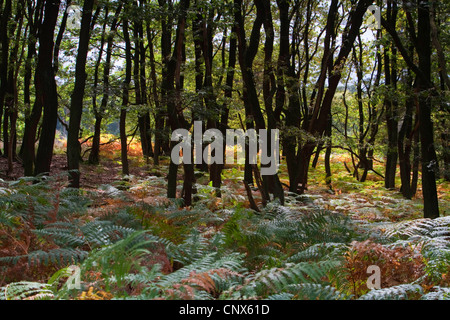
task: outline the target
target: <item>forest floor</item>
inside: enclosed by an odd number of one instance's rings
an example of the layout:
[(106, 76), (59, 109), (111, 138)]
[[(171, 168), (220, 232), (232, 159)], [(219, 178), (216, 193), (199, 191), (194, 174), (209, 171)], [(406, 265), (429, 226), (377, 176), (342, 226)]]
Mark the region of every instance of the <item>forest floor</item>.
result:
[[(446, 252), (441, 241), (450, 246), (447, 231), (439, 223), (448, 223), (447, 219), (432, 225), (423, 220), (423, 203), (420, 186), (414, 199), (406, 201), (398, 190), (387, 190), (381, 177), (370, 173), (366, 182), (359, 182), (345, 170), (344, 162), (352, 162), (345, 154), (333, 154), (331, 160), (332, 176), (332, 190), (325, 182), (325, 171), (321, 157), (317, 167), (310, 169), (308, 190), (305, 195), (299, 196), (286, 193), (286, 205), (278, 209), (289, 213), (272, 221), (270, 215), (271, 209), (262, 209), (260, 192), (253, 187), (253, 196), (263, 215), (256, 217), (247, 216), (239, 208), (250, 208), (243, 180), (243, 168), (236, 166), (227, 167), (223, 173), (222, 198), (215, 197), (215, 191), (208, 183), (208, 174), (196, 172), (197, 194), (195, 207), (179, 210), (166, 197), (169, 158), (163, 157), (160, 166), (153, 166), (152, 159), (144, 160), (137, 143), (130, 145), (129, 159), (130, 175), (124, 178), (121, 173), (120, 146), (114, 142), (104, 146), (101, 151), (101, 164), (89, 165), (86, 160), (80, 166), (82, 191), (89, 201), (62, 191), (67, 182), (66, 174), (67, 166), (64, 151), (56, 152), (52, 162), (51, 175), (57, 179), (41, 190), (20, 183), (16, 185), (6, 182), (19, 180), (23, 173), (20, 163), (16, 162), (12, 173), (6, 175), (7, 161), (0, 158), (0, 204), (6, 209), (4, 217), (0, 211), (0, 268), (3, 261), (22, 261), (0, 276), (0, 286), (22, 280), (45, 281), (66, 263), (91, 252), (92, 248), (101, 247), (103, 240), (97, 238), (97, 232), (108, 232), (108, 228), (95, 231), (92, 227), (107, 220), (119, 225), (113, 234), (134, 228), (147, 230), (159, 238), (166, 247), (163, 251), (156, 250), (150, 260), (161, 265), (161, 271), (167, 278), (146, 272), (146, 276), (156, 276), (152, 283), (158, 283), (159, 279), (166, 279), (166, 290), (158, 289), (165, 298), (198, 298), (205, 292), (219, 296), (219, 292), (211, 293), (212, 280), (204, 275), (216, 275), (230, 280), (231, 295), (235, 298), (251, 287), (252, 282), (268, 287), (266, 291), (251, 294), (265, 297), (292, 298), (288, 290), (273, 291), (276, 286), (284, 286), (286, 281), (296, 281), (297, 268), (303, 268), (307, 262), (311, 268), (323, 269), (332, 257), (325, 251), (307, 259), (316, 245), (323, 245), (342, 258), (341, 243), (354, 250), (345, 252), (347, 278), (350, 288), (343, 286), (331, 278), (321, 287), (324, 291), (327, 283), (345, 293), (358, 297), (368, 292), (362, 285), (367, 278), (366, 265), (377, 263), (383, 266), (384, 287), (396, 288), (388, 294), (398, 295), (398, 290), (417, 290), (417, 285), (411, 282), (427, 272), (437, 279), (422, 281), (423, 294), (445, 291), (450, 281), (448, 257), (442, 261), (434, 255), (426, 262), (415, 253), (430, 239), (444, 232), (444, 240), (434, 241), (430, 252)], [(384, 232), (386, 228), (394, 231), (383, 246), (363, 239), (371, 239), (372, 235), (359, 233), (342, 233), (347, 227), (340, 217), (347, 217), (357, 223), (362, 222)], [(103, 271), (103, 280), (96, 278), (96, 290), (106, 296), (96, 296), (89, 287), (75, 298), (109, 299), (115, 296), (140, 294), (139, 286), (129, 292), (120, 287), (108, 291), (108, 271)], [(438, 194), (442, 218), (450, 213), (450, 183), (438, 180)], [(218, 253), (214, 238), (219, 234), (227, 240), (219, 245), (224, 250), (230, 250), (234, 253), (210, 262), (211, 254)], [(38, 271), (32, 267), (33, 260), (41, 257), (59, 262), (59, 267), (45, 268), (37, 262)], [(39, 227), (34, 222), (17, 225), (16, 217), (37, 218), (42, 212), (44, 221)], [(309, 238), (302, 239), (302, 233), (291, 233), (293, 225), (311, 233)], [(288, 185), (285, 164), (281, 163), (280, 180)], [(249, 274), (241, 274), (232, 266), (243, 264), (249, 269)], [(183, 171), (178, 171), (178, 192), (182, 193)], [(235, 275), (249, 286), (234, 285), (231, 280)], [(411, 239), (406, 249), (399, 248), (410, 235)], [(331, 217), (321, 221), (321, 210)], [(246, 254), (245, 261), (232, 254)], [(176, 284), (187, 283), (185, 292)], [(310, 287), (308, 293), (314, 297), (315, 287)], [(293, 251), (298, 246), (305, 248), (303, 252)], [(414, 232), (420, 232), (422, 238), (413, 237)], [(98, 275), (95, 267), (88, 275)], [(311, 280), (315, 269), (307, 270), (312, 272), (307, 281)], [(202, 263), (208, 261), (208, 268), (204, 269)], [(311, 262), (320, 257), (317, 265)], [(205, 238), (197, 238), (197, 231)], [(213, 285), (218, 290), (220, 281)], [(169, 261), (168, 254), (176, 257)], [(279, 278), (280, 284), (271, 283)], [(403, 283), (410, 287), (397, 287)], [(70, 220), (73, 226), (64, 225)], [(229, 262), (231, 267), (221, 267)], [(402, 259), (410, 259), (402, 265)], [(84, 262), (85, 268), (93, 268)], [(383, 171), (381, 163), (377, 170)], [(80, 201), (79, 206), (71, 200)], [(190, 241), (201, 241), (194, 245)], [(298, 261), (295, 265), (287, 261)], [(224, 289), (221, 294), (228, 295)], [(232, 259), (227, 262), (220, 259)]]
[[(313, 206), (328, 210), (349, 214), (357, 218), (372, 221), (400, 221), (404, 219), (415, 219), (423, 217), (423, 202), (420, 181), (416, 195), (412, 200), (404, 199), (399, 190), (387, 190), (384, 186), (384, 180), (379, 176), (369, 172), (367, 182), (361, 183), (346, 171), (344, 163), (351, 163), (351, 159), (343, 154), (333, 154), (331, 160), (332, 176), (332, 191), (325, 182), (325, 172), (323, 164), (323, 157), (321, 157), (316, 168), (310, 168), (308, 189), (304, 197), (312, 201), (306, 201), (305, 211)], [(81, 184), (83, 189), (90, 190), (97, 190), (101, 186), (120, 184), (123, 179), (121, 174), (120, 147), (117, 141), (102, 148), (101, 155), (101, 163), (97, 165), (90, 165), (85, 161), (81, 163)], [(150, 177), (163, 177), (167, 176), (168, 158), (163, 158), (160, 166), (153, 166), (151, 158), (147, 164), (140, 154), (139, 144), (135, 143), (130, 148), (130, 178), (136, 185)], [(224, 171), (223, 175), (225, 188), (238, 195), (245, 205), (249, 206), (248, 200), (241, 196), (247, 194), (242, 183), (243, 177), (242, 168), (235, 166)], [(450, 212), (450, 183), (439, 179), (437, 185), (441, 216), (447, 216)], [(16, 180), (23, 176), (23, 169), (20, 162), (14, 162), (14, 168), (10, 175), (6, 175), (7, 159), (0, 157), (0, 177), (4, 180)], [(67, 169), (66, 155), (61, 152), (57, 152), (52, 160), (51, 175), (59, 175), (65, 173)], [(147, 192), (145, 201), (151, 203), (153, 198), (164, 199), (164, 185), (160, 185)], [(280, 170), (280, 179), (286, 186), (289, 182), (287, 176), (282, 174), (287, 170), (282, 162)], [(207, 185), (207, 174), (201, 174), (196, 183)], [(257, 191), (253, 189), (255, 201), (260, 205), (261, 199)], [(178, 177), (180, 186), (183, 178), (181, 169)], [(400, 181), (398, 177), (395, 185), (400, 186)]]

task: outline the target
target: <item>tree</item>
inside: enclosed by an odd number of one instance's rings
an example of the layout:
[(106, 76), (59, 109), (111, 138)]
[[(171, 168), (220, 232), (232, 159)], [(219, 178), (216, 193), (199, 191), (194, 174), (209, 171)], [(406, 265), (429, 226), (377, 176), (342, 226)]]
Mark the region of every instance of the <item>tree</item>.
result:
[[(172, 131), (182, 128), (189, 129), (190, 125), (186, 120), (182, 112), (182, 105), (181, 92), (183, 85), (181, 74), (181, 66), (183, 59), (184, 36), (186, 28), (187, 10), (191, 1), (185, 0), (179, 3), (179, 10), (175, 41), (170, 59), (165, 58), (165, 77), (162, 82), (162, 90), (163, 100), (167, 107), (168, 120)], [(184, 174), (183, 194), (184, 204), (189, 207), (192, 203), (192, 189), (194, 177), (194, 169), (192, 164), (184, 163)], [(177, 168), (179, 166), (171, 161), (169, 168), (168, 181), (168, 198), (176, 198), (176, 190)], [(164, 41), (169, 40), (165, 37)], [(168, 43), (163, 43), (167, 45)]]
[(37, 175), (41, 173), (49, 173), (51, 164), (57, 120), (58, 102), (57, 90), (53, 65), (53, 58), (54, 46), (53, 37), (59, 11), (60, 0), (46, 0), (44, 10), (44, 16), (42, 24), (39, 30), (39, 47), (38, 64), (36, 68), (35, 84), (36, 88), (36, 101), (42, 105), (43, 109), (41, 132), (36, 157), (34, 174)]
[(77, 55), (75, 71), (75, 86), (71, 96), (70, 109), (70, 118), (67, 142), (67, 158), (69, 173), (70, 186), (76, 188), (80, 188), (80, 177), (79, 166), (81, 150), (79, 139), (79, 135), (83, 106), (86, 79), (87, 75), (85, 70), (91, 30), (91, 23), (94, 0), (86, 0), (84, 1)]
[(434, 144), (434, 138), (433, 123), (431, 117), (431, 112), (432, 106), (430, 98), (434, 92), (435, 88), (432, 82), (431, 75), (431, 38), (430, 9), (428, 5), (418, 0), (417, 5), (418, 18), (417, 29), (417, 42), (416, 49), (419, 59), (419, 65), (415, 64), (412, 58), (409, 54), (398, 34), (383, 17), (382, 24), (392, 37), (395, 44), (408, 66), (416, 75), (419, 110), (418, 115), (421, 150), (422, 178), (422, 186), (424, 201), (424, 218), (434, 218), (439, 217), (439, 205), (437, 195), (436, 178), (436, 174), (438, 166), (437, 157)]
[[(385, 83), (388, 90), (384, 101), (388, 136), (388, 141), (386, 158), (385, 179), (385, 187), (389, 189), (395, 188), (395, 180), (398, 156), (398, 102), (396, 98), (397, 84), (397, 50), (394, 44), (391, 47), (387, 46), (384, 51)], [(388, 1), (387, 14), (387, 21), (392, 29), (396, 29), (397, 11), (396, 2)]]
[(126, 130), (126, 124), (127, 110), (129, 103), (129, 88), (131, 80), (132, 64), (131, 45), (129, 32), (128, 27), (128, 20), (125, 16), (122, 22), (123, 33), (125, 44), (125, 78), (123, 82), (122, 95), (122, 104), (120, 114), (120, 120), (119, 124), (120, 128), (121, 152), (122, 171), (123, 175), (128, 175), (129, 173), (128, 154), (127, 156), (128, 148), (128, 144)]
[(423, 72), (423, 77), (419, 77), (418, 81), (419, 95), (419, 116), (421, 145), (422, 167), (422, 186), (424, 201), (424, 218), (435, 218), (439, 217), (439, 207), (437, 195), (436, 180), (436, 172), (438, 165), (434, 142), (434, 134), (433, 125), (431, 117), (432, 106), (430, 97), (430, 93), (434, 90), (431, 79), (431, 39), (430, 10), (429, 5), (422, 1), (418, 0), (418, 43), (419, 69)]
[(8, 33), (9, 29), (8, 24), (11, 14), (12, 8), (11, 4), (11, 0), (5, 0), (4, 6), (2, 1), (0, 8), (1, 9), (0, 14), (1, 19), (0, 26), (1, 59), (0, 70), (1, 73), (0, 78), (0, 121), (3, 114), (4, 106), (4, 102), (7, 91), (8, 83), (8, 78), (9, 46), (10, 41)]
[[(246, 112), (247, 129), (252, 129), (254, 123), (256, 130), (265, 130), (266, 126), (263, 114), (260, 105), (256, 88), (253, 67), (254, 60), (258, 51), (260, 36), (260, 29), (266, 20), (266, 32), (270, 33), (270, 25), (267, 23), (270, 18), (264, 19), (269, 9), (269, 2), (259, 2), (255, 3), (257, 10), (257, 14), (253, 26), (249, 41), (247, 43), (245, 32), (244, 22), (242, 14), (242, 1), (234, 0), (235, 8), (236, 31), (238, 42), (239, 62), (242, 74), (244, 103)], [(271, 190), (275, 198), (279, 199), (281, 203), (284, 203), (284, 193), (277, 174), (271, 176), (264, 176), (262, 190), (260, 186), (260, 190), (263, 196), (263, 201), (270, 200), (269, 193)], [(274, 119), (272, 117), (269, 121), (270, 126), (275, 126)], [(246, 177), (244, 183), (248, 184), (254, 179), (248, 180), (250, 176)], [(254, 172), (257, 176), (260, 173)], [(247, 157), (249, 152), (246, 150)], [(274, 127), (270, 128), (268, 129), (276, 129)], [(255, 170), (255, 166), (251, 167)]]
[[(30, 3), (28, 7), (29, 31), (27, 44), (27, 56), (25, 64), (24, 89), (24, 103), (26, 107), (25, 120), (25, 126), (23, 136), (23, 140), (20, 154), (23, 161), (24, 173), (25, 176), (32, 176), (34, 172), (35, 152), (35, 143), (37, 130), (42, 111), (42, 102), (40, 99), (36, 99), (31, 109), (31, 95), (30, 88), (32, 76), (32, 69), (33, 61), (36, 55), (36, 41), (41, 22), (44, 2), (44, 0), (38, 0), (33, 8), (32, 3)], [(35, 81), (35, 85), (39, 83), (38, 77), (41, 75), (36, 72)], [(37, 90), (40, 86), (36, 86)]]
[[(307, 135), (306, 141), (300, 145), (298, 151), (297, 168), (295, 173), (295, 177), (290, 186), (291, 191), (303, 193), (307, 189), (308, 176), (308, 172), (310, 160), (316, 146), (316, 139), (321, 137), (325, 133), (333, 100), (342, 75), (342, 69), (348, 56), (359, 33), (362, 23), (364, 14), (373, 1), (360, 0), (353, 5), (347, 20), (347, 24), (343, 33), (340, 50), (335, 60), (331, 62), (329, 59), (332, 58), (331, 42), (338, 6), (337, 1), (332, 1), (329, 9), (324, 49), (320, 74), (316, 84), (317, 93), (314, 94), (314, 98), (312, 102), (312, 112), (308, 121), (304, 123), (303, 128)], [(326, 74), (329, 69), (333, 70), (329, 77), (326, 86)], [(299, 184), (302, 186), (298, 189)]]
[(133, 26), (133, 35), (135, 47), (134, 56), (134, 68), (133, 72), (135, 88), (135, 103), (140, 109), (138, 119), (138, 124), (142, 149), (145, 158), (152, 157), (153, 155), (153, 150), (151, 138), (151, 132), (150, 113), (148, 109), (147, 84), (146, 77), (146, 48), (144, 45), (144, 35), (143, 22), (140, 17), (141, 13), (138, 13), (143, 10), (144, 1), (140, 1), (140, 5), (136, 0), (133, 4), (134, 13)]
[[(96, 96), (94, 93), (93, 102), (93, 106), (95, 118), (93, 142), (91, 151), (89, 157), (89, 164), (99, 164), (100, 141), (101, 129), (101, 125), (108, 103), (111, 91), (109, 77), (110, 77), (112, 52), (114, 37), (117, 30), (119, 17), (122, 9), (122, 4), (119, 3), (112, 21), (106, 40), (107, 45), (103, 73), (103, 83), (102, 81), (103, 88), (102, 92), (103, 94), (100, 107), (97, 109)], [(106, 9), (104, 28), (103, 29), (101, 49), (99, 55), (96, 66), (95, 75), (97, 79), (98, 67), (100, 64), (102, 56), (104, 36), (108, 13)], [(94, 88), (95, 89), (98, 80), (96, 79)]]

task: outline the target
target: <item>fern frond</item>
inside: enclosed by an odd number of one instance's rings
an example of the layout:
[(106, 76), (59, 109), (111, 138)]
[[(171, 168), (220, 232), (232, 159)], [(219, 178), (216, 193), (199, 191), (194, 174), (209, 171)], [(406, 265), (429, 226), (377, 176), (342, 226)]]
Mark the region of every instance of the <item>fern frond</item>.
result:
[(54, 293), (51, 289), (51, 285), (35, 282), (22, 281), (20, 282), (12, 283), (0, 288), (0, 300), (32, 300), (50, 298), (54, 298)]
[(168, 254), (172, 259), (181, 263), (184, 265), (187, 265), (199, 259), (209, 252), (209, 241), (202, 236), (198, 233), (194, 233), (191, 235), (180, 244), (168, 250)]
[(317, 244), (314, 244), (306, 249), (295, 254), (291, 256), (287, 259), (287, 262), (292, 262), (297, 263), (302, 261), (319, 260), (324, 258), (328, 259), (332, 258), (333, 259), (337, 259), (342, 256), (349, 249), (349, 245), (342, 243), (321, 243)]
[(373, 289), (358, 299), (362, 300), (407, 300), (412, 295), (422, 294), (423, 290), (420, 285), (410, 284), (403, 284), (401, 285), (379, 289), (377, 290)]
[(395, 239), (409, 239), (413, 237), (427, 236), (432, 238), (439, 237), (443, 237), (450, 238), (450, 219), (447, 217), (443, 217), (432, 220), (430, 219), (421, 219), (405, 221), (397, 223), (389, 224), (385, 225), (385, 234), (389, 237)]
[(181, 283), (182, 280), (188, 278), (192, 272), (200, 273), (207, 272), (211, 270), (220, 269), (222, 268), (239, 273), (244, 271), (242, 267), (243, 259), (242, 260), (243, 255), (237, 253), (233, 253), (227, 256), (222, 257), (218, 257), (217, 253), (210, 253), (195, 261), (190, 264), (185, 266), (178, 270), (174, 272), (164, 276), (159, 280), (158, 285), (165, 287), (170, 287), (176, 283)]
[(274, 268), (266, 270), (262, 270), (249, 279), (250, 281), (249, 285), (254, 286), (259, 294), (264, 294), (266, 292), (283, 292), (289, 285), (303, 283), (318, 283), (333, 269), (340, 265), (340, 262), (330, 260), (316, 263), (304, 262), (296, 264), (290, 264), (285, 267), (287, 268)]
[(58, 249), (53, 249), (47, 252), (41, 250), (30, 252), (27, 256), (30, 265), (48, 265), (52, 264), (59, 265), (75, 264), (83, 260), (87, 257), (87, 252), (83, 250), (67, 248), (56, 248)]
[(9, 213), (2, 211), (0, 211), (0, 225), (7, 226), (11, 228), (17, 226), (18, 222), (16, 218), (16, 217)]
[(273, 301), (275, 300), (280, 301), (284, 301), (293, 300), (295, 296), (294, 294), (286, 292), (281, 292), (283, 293), (278, 293), (271, 295), (267, 297), (267, 300), (271, 300)]
[(438, 286), (431, 289), (435, 290), (426, 294), (421, 297), (421, 300), (450, 300), (450, 288), (444, 287), (440, 287)]
[(300, 284), (294, 284), (290, 285), (285, 289), (289, 292), (295, 294), (295, 298), (298, 300), (339, 300), (343, 299), (343, 294), (341, 293), (335, 288), (329, 285), (325, 285), (316, 283), (304, 283)]
[(47, 251), (39, 250), (33, 251), (25, 255), (21, 255), (4, 257), (0, 257), (0, 261), (6, 264), (10, 264), (14, 265), (18, 263), (21, 259), (27, 259), (30, 266), (47, 265), (53, 264), (58, 265), (75, 264), (83, 260), (88, 256), (88, 252), (83, 250), (78, 249), (64, 248), (58, 248)]
[(118, 240), (126, 237), (136, 230), (116, 225), (109, 221), (95, 220), (84, 224), (83, 221), (75, 220), (70, 222), (65, 222), (59, 221), (48, 225), (42, 229), (33, 230), (34, 233), (43, 236), (50, 237), (56, 244), (63, 246), (67, 246), (75, 248), (86, 245), (92, 248), (100, 247), (105, 245), (109, 245)]

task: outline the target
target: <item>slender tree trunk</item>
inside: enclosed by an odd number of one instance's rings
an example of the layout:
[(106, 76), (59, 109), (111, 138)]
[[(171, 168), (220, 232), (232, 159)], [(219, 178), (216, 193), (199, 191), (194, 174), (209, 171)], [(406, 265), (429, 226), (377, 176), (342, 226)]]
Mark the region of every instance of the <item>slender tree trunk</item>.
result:
[[(5, 116), (9, 119), (10, 131), (9, 133), (8, 150), (4, 153), (7, 154), (8, 164), (7, 174), (9, 175), (13, 170), (13, 163), (16, 159), (16, 146), (17, 142), (16, 125), (18, 117), (18, 76), (22, 61), (24, 49), (20, 50), (21, 46), (21, 42), (25, 9), (23, 0), (17, 4), (17, 8), (15, 20), (16, 25), (15, 32), (15, 41), (11, 52), (10, 61), (13, 62), (9, 67), (8, 82), (8, 90), (6, 102), (7, 109), (5, 111)], [(26, 38), (26, 33), (23, 37)]]
[[(413, 194), (411, 188), (411, 171), (412, 169), (411, 160), (413, 124), (414, 98), (413, 95), (407, 98), (405, 105), (405, 114), (403, 118), (403, 122), (401, 128), (399, 132), (398, 143), (399, 164), (400, 170), (401, 186), (400, 190), (404, 198), (408, 199), (412, 199)], [(410, 90), (407, 91), (413, 92), (412, 82), (413, 80), (411, 75), (408, 76), (406, 87)]]
[[(255, 84), (255, 79), (253, 71), (253, 63), (258, 51), (260, 36), (260, 30), (265, 20), (265, 16), (267, 12), (267, 3), (259, 2), (256, 3), (257, 9), (257, 14), (251, 34), (250, 39), (247, 44), (245, 33), (244, 23), (242, 15), (242, 1), (235, 0), (235, 19), (236, 23), (239, 53), (239, 61), (242, 73), (242, 77), (244, 85), (244, 104), (246, 109), (247, 123), (247, 130), (249, 123), (249, 117), (253, 120), (256, 130), (261, 130), (266, 128), (265, 121), (261, 109)], [(284, 203), (284, 194), (277, 173), (273, 177), (265, 176), (262, 189), (260, 189), (263, 199), (269, 200), (269, 184), (274, 187), (273, 191), (274, 197), (278, 199), (281, 203)], [(269, 121), (273, 125), (273, 119)], [(245, 153), (248, 154), (248, 149)], [(252, 166), (253, 170), (256, 167)]]
[[(6, 0), (3, 8), (0, 6), (1, 11), (0, 32), (1, 58), (0, 71), (0, 129), (1, 127), (1, 122), (4, 109), (5, 96), (6, 96), (8, 88), (8, 76), (9, 54), (9, 41), (10, 43), (8, 32), (9, 31), (8, 22), (9, 22), (12, 9), (11, 4), (11, 0)], [(4, 153), (7, 148), (7, 139), (3, 138), (4, 149)], [(5, 128), (3, 128), (3, 132), (5, 132)], [(4, 118), (3, 120), (4, 124), (5, 122)]]
[(79, 164), (81, 151), (81, 147), (79, 141), (79, 134), (82, 115), (83, 104), (86, 79), (87, 75), (85, 70), (90, 37), (92, 12), (94, 3), (94, 0), (84, 0), (83, 11), (78, 49), (75, 72), (75, 86), (71, 97), (70, 110), (70, 117), (67, 144), (67, 154), (68, 166), (70, 177), (70, 186), (74, 188), (80, 188), (80, 179)]
[[(385, 49), (385, 71), (386, 87), (390, 89), (385, 98), (386, 119), (388, 135), (388, 142), (386, 158), (385, 179), (385, 187), (389, 189), (395, 189), (395, 183), (398, 155), (398, 105), (396, 96), (397, 82), (396, 78), (397, 76), (396, 49), (394, 45), (391, 46), (393, 47)], [(396, 26), (397, 7), (392, 1), (388, 1), (387, 17), (387, 21), (394, 30)]]
[[(107, 5), (105, 8), (104, 22), (103, 24), (99, 51), (97, 59), (94, 70), (94, 78), (93, 91), (92, 104), (94, 116), (95, 116), (94, 133), (91, 151), (89, 157), (89, 163), (95, 165), (99, 163), (99, 152), (100, 144), (101, 124), (102, 118), (98, 108), (97, 98), (98, 94), (99, 71), (103, 56), (105, 41), (106, 32), (106, 28), (108, 23), (109, 7)], [(104, 66), (108, 69), (109, 65)]]
[(130, 38), (129, 34), (128, 25), (128, 19), (124, 18), (122, 23), (123, 25), (123, 33), (125, 42), (126, 50), (125, 48), (126, 56), (126, 70), (125, 79), (123, 83), (122, 104), (120, 115), (120, 125), (121, 153), (122, 171), (123, 175), (129, 175), (129, 169), (127, 151), (128, 153), (128, 147), (126, 129), (126, 122), (127, 110), (129, 103), (129, 87), (131, 80), (132, 63), (131, 48)]
[[(368, 8), (373, 1), (369, 0), (360, 0), (355, 5), (348, 18), (346, 29), (343, 36), (341, 48), (337, 57), (333, 65), (333, 74), (329, 77), (327, 90), (325, 92), (323, 83), (319, 88), (323, 93), (323, 100), (322, 94), (318, 94), (316, 98), (317, 100), (307, 131), (314, 136), (316, 135), (321, 136), (325, 132), (328, 121), (327, 121), (334, 97), (342, 75), (341, 70), (345, 62), (360, 31), (364, 16)], [(308, 181), (308, 169), (311, 157), (316, 147), (316, 143), (312, 141), (307, 141), (299, 150), (300, 160), (298, 173), (293, 185), (291, 185), (291, 189), (296, 190), (298, 185), (301, 184), (300, 193), (304, 192)], [(328, 69), (328, 62), (321, 66)], [(335, 11), (329, 13), (335, 15)], [(331, 27), (335, 28), (333, 23)], [(330, 53), (324, 53), (327, 55)]]
[[(31, 108), (31, 96), (30, 92), (33, 64), (36, 54), (36, 39), (38, 35), (38, 29), (41, 22), (42, 10), (44, 2), (43, 0), (38, 0), (34, 9), (34, 10), (29, 6), (28, 16), (33, 18), (30, 22), (30, 29), (28, 39), (27, 58), (25, 64), (24, 89), (24, 102), (26, 110), (25, 115), (25, 125), (21, 150), (19, 153), (23, 161), (24, 175), (27, 176), (32, 176), (34, 171), (35, 153), (35, 143), (37, 130), (42, 111), (42, 100), (37, 98)], [(37, 83), (37, 75), (36, 73), (35, 82), (35, 86)]]
[(161, 107), (156, 110), (155, 121), (155, 165), (159, 165), (159, 158), (161, 150), (167, 154), (170, 154), (170, 146), (168, 146), (169, 139), (166, 134), (170, 129), (166, 120), (167, 116), (167, 104), (170, 98), (169, 95), (169, 89), (170, 91), (168, 80), (169, 62), (171, 58), (172, 32), (173, 5), (172, 1), (164, 0), (158, 0), (159, 6), (165, 10), (161, 20), (161, 41), (162, 71), (161, 77), (162, 79), (160, 86), (161, 86)]
[(53, 65), (53, 52), (54, 46), (53, 37), (59, 11), (60, 1), (56, 0), (54, 1), (46, 1), (45, 6), (44, 20), (40, 28), (39, 39), (39, 50), (38, 65), (36, 71), (36, 79), (37, 95), (36, 100), (40, 99), (43, 106), (43, 113), (42, 128), (36, 157), (34, 174), (49, 173), (53, 154), (53, 148), (57, 122), (58, 101), (57, 90), (54, 74)]
[(94, 129), (94, 133), (92, 141), (92, 146), (90, 154), (89, 153), (88, 163), (94, 165), (98, 165), (100, 162), (99, 154), (100, 152), (100, 147), (101, 129), (101, 125), (103, 118), (103, 117), (99, 115), (95, 117)]
[[(237, 40), (235, 36), (236, 28), (233, 26), (231, 30), (230, 43), (229, 48), (228, 61), (228, 65), (226, 77), (226, 83), (224, 92), (225, 100), (222, 107), (222, 113), (220, 123), (220, 129), (222, 133), (225, 137), (229, 119), (229, 115), (230, 109), (227, 100), (229, 101), (233, 96), (234, 80), (235, 72), (237, 57)], [(220, 167), (220, 175), (224, 169), (225, 159)], [(224, 156), (225, 158), (226, 145), (224, 143)], [(225, 70), (225, 59), (223, 59), (223, 65)]]
[(413, 133), (413, 162), (412, 171), (411, 188), (411, 192), (412, 196), (416, 195), (417, 191), (418, 182), (419, 176), (419, 168), (421, 160), (420, 141), (420, 134), (419, 125), (420, 127), (419, 118), (419, 112), (418, 101), (417, 103), (415, 121), (416, 125), (414, 130)]
[[(146, 52), (143, 41), (143, 25), (141, 20), (136, 19), (133, 24), (135, 49), (134, 56), (134, 75), (135, 93), (136, 105), (140, 106), (141, 109), (138, 118), (138, 124), (140, 136), (142, 150), (144, 158), (148, 159), (148, 157), (153, 156), (153, 152), (151, 144), (150, 125), (150, 117), (147, 104), (147, 98), (146, 71), (145, 64), (146, 58), (145, 56)], [(135, 2), (136, 9), (140, 8)]]
[[(167, 106), (168, 118), (172, 131), (182, 128), (189, 129), (189, 125), (182, 113), (181, 98), (181, 92), (183, 85), (183, 79), (181, 75), (181, 66), (183, 62), (183, 53), (187, 11), (189, 7), (189, 0), (183, 0), (179, 2), (179, 15), (175, 42), (172, 55), (170, 59), (165, 59), (166, 76), (161, 83), (164, 100)], [(193, 164), (184, 164), (185, 178), (183, 185), (183, 191), (184, 205), (189, 207), (192, 203), (193, 171)], [(176, 185), (178, 164), (174, 164), (172, 160), (169, 167), (168, 182), (168, 198), (176, 198)], [(174, 146), (174, 143), (171, 143), (171, 150)]]
[[(101, 104), (99, 109), (94, 108), (95, 119), (94, 130), (94, 134), (92, 148), (89, 157), (89, 163), (95, 165), (99, 164), (100, 160), (99, 156), (100, 152), (101, 125), (103, 117), (108, 105), (110, 94), (110, 83), (109, 81), (111, 66), (112, 51), (114, 36), (117, 29), (117, 25), (122, 6), (120, 4), (117, 9), (108, 34), (107, 40), (106, 59), (104, 64), (103, 75), (103, 94)], [(98, 62), (101, 60), (102, 50), (100, 50)], [(96, 104), (94, 102), (94, 107)]]
[(418, 0), (418, 43), (419, 69), (424, 73), (424, 78), (419, 77), (419, 111), (420, 133), (421, 145), (422, 167), (422, 187), (424, 202), (424, 218), (435, 218), (439, 217), (439, 207), (437, 194), (436, 181), (437, 158), (434, 143), (434, 136), (433, 125), (431, 117), (431, 100), (429, 96), (432, 89), (429, 85), (431, 82), (431, 55), (432, 57), (431, 47), (430, 9), (428, 4), (420, 0)]
[(163, 126), (163, 119), (161, 115), (161, 107), (160, 100), (158, 92), (158, 83), (156, 73), (156, 67), (154, 51), (154, 45), (153, 40), (155, 36), (151, 31), (149, 25), (147, 25), (147, 31), (150, 60), (151, 75), (152, 87), (151, 87), (154, 105), (155, 107), (155, 117), (154, 115), (155, 123), (155, 144), (153, 154), (154, 161), (154, 165), (159, 165), (159, 159), (161, 148), (161, 136), (160, 131)]
[[(293, 88), (289, 90), (290, 98), (287, 102), (286, 93), (286, 86), (292, 74), (289, 61), (290, 55), (290, 29), (289, 6), (289, 1), (282, 0), (277, 1), (280, 18), (280, 35), (279, 54), (277, 66), (277, 80), (276, 109), (284, 108), (284, 104), (289, 104), (285, 112), (286, 116), (285, 120), (286, 130), (283, 134), (282, 140), (283, 148), (283, 154), (286, 160), (290, 186), (293, 187), (295, 178), (297, 174), (298, 165), (298, 161), (296, 153), (297, 138), (295, 133), (301, 122), (299, 101), (297, 91)], [(293, 191), (291, 187), (291, 193)]]
[(330, 160), (331, 162), (332, 144), (332, 117), (331, 110), (330, 112), (327, 129), (326, 130), (326, 136), (327, 136), (329, 140), (327, 146), (325, 154), (325, 167), (326, 183), (331, 190), (332, 188), (332, 176), (331, 165)]

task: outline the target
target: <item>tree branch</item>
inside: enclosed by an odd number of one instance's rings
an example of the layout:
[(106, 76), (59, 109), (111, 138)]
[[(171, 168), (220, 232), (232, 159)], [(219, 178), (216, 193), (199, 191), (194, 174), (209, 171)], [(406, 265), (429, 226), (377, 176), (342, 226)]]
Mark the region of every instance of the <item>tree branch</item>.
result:
[(397, 32), (391, 26), (382, 16), (381, 19), (381, 23), (382, 25), (391, 36), (396, 46), (402, 55), (403, 58), (408, 67), (430, 87), (430, 88), (434, 88), (434, 85), (428, 81), (424, 73), (420, 69), (413, 61), (408, 52), (404, 46)]

